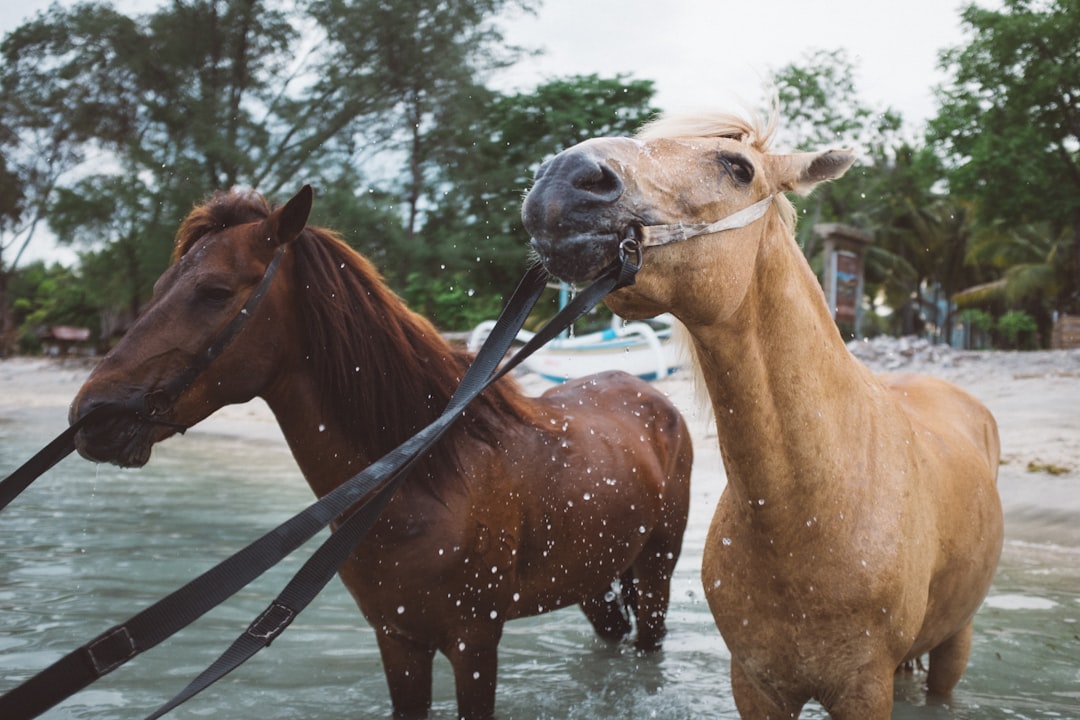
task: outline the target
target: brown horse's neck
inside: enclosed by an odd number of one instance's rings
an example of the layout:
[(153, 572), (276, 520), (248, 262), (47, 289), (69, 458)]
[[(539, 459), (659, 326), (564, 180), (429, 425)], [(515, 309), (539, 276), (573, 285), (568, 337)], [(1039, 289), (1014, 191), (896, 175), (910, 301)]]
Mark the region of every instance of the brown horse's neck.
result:
[(319, 389), (313, 374), (296, 371), (285, 375), (262, 395), (274, 414), (296, 462), (315, 494), (322, 497), (375, 460), (359, 438), (346, 438), (339, 425), (330, 418), (323, 417), (326, 411), (321, 405)]
[(754, 510), (756, 518), (770, 514), (761, 510), (828, 502), (836, 487), (820, 479), (834, 477), (841, 462), (838, 443), (865, 429), (865, 416), (855, 388), (868, 380), (866, 370), (849, 354), (828, 311), (819, 285), (789, 233), (773, 232), (760, 247), (750, 288), (737, 312), (720, 324), (688, 326), (716, 418), (719, 440), (728, 478), (728, 487), (740, 507)]

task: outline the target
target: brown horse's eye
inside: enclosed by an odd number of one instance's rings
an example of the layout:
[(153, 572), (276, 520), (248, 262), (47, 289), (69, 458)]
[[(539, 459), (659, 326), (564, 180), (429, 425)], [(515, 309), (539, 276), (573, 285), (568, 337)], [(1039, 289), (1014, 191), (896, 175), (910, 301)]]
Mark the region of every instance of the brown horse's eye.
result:
[(223, 286), (213, 285), (198, 287), (196, 295), (198, 301), (204, 304), (212, 306), (223, 306), (231, 300), (234, 294), (231, 288)]

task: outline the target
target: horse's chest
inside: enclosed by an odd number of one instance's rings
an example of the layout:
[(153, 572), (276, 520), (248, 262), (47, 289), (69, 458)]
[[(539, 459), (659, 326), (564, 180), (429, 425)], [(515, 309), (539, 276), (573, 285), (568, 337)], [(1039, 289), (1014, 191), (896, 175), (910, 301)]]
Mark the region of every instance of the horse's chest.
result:
[(900, 568), (903, 564), (903, 552), (895, 543), (879, 544), (867, 535), (868, 524), (833, 509), (806, 512), (771, 531), (747, 521), (747, 516), (721, 504), (710, 528), (705, 545), (702, 575), (704, 587), (718, 622), (735, 630), (753, 625), (754, 619), (795, 629), (810, 621), (838, 614), (857, 615), (870, 607), (887, 610), (897, 601)]

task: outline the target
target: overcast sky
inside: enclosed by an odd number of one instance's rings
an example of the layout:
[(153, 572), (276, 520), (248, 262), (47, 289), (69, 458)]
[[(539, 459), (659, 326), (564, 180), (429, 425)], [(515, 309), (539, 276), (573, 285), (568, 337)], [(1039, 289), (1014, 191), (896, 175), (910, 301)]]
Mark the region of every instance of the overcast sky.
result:
[[(540, 58), (524, 60), (501, 85), (528, 87), (540, 80), (575, 74), (627, 75), (656, 81), (658, 105), (670, 111), (759, 104), (763, 80), (779, 67), (802, 60), (809, 50), (844, 48), (859, 69), (859, 92), (870, 106), (897, 108), (916, 127), (936, 111), (931, 88), (945, 79), (937, 69), (938, 51), (964, 42), (958, 13), (970, 0), (642, 0), (544, 0), (537, 16), (516, 15), (506, 24), (509, 42), (547, 50)], [(0, 4), (0, 31), (5, 33), (50, 4), (51, 0), (17, 0)], [(115, 0), (115, 6), (128, 13), (144, 12), (161, 5), (164, 0)], [(984, 7), (1000, 6), (998, 0), (977, 0)]]
[[(965, 43), (958, 14), (969, 0), (655, 0), (545, 0), (536, 16), (516, 14), (505, 25), (509, 43), (546, 50), (540, 57), (524, 59), (509, 75), (494, 82), (501, 89), (526, 89), (543, 80), (570, 75), (596, 73), (606, 77), (619, 73), (656, 82), (656, 105), (671, 111), (717, 108), (733, 110), (761, 105), (764, 80), (781, 66), (802, 61), (811, 50), (844, 48), (858, 69), (857, 84), (861, 100), (875, 109), (890, 107), (901, 112), (909, 130), (918, 130), (936, 111), (932, 88), (947, 78), (936, 68), (940, 50)], [(51, 0), (6, 0), (0, 4), (0, 32), (6, 33), (49, 4)], [(115, 7), (127, 13), (145, 12), (161, 5), (164, 0), (114, 0)], [(976, 0), (982, 7), (1000, 7), (999, 0)]]
[[(657, 81), (657, 104), (665, 110), (692, 110), (714, 107), (736, 109), (739, 104), (759, 105), (764, 81), (775, 69), (802, 60), (810, 50), (844, 48), (858, 68), (858, 89), (865, 102), (875, 108), (891, 107), (901, 112), (907, 121), (918, 127), (936, 112), (932, 89), (946, 78), (937, 69), (939, 50), (965, 43), (958, 12), (971, 0), (741, 0), (547, 0), (537, 17), (514, 21), (509, 38), (512, 42), (543, 46), (547, 51), (543, 57), (525, 62), (518, 71), (530, 79), (596, 72), (605, 75), (622, 72)], [(998, 7), (996, 0), (978, 0), (983, 7)]]

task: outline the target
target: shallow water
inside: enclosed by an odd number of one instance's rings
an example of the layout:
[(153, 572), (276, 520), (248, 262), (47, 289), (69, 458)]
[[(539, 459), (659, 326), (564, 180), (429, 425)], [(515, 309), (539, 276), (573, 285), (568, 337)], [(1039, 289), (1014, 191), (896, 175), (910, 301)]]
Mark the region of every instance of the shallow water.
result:
[[(285, 447), (276, 443), (225, 438), (196, 430), (156, 447), (151, 464), (140, 470), (121, 470), (72, 457), (58, 465), (0, 515), (0, 691), (4, 691), (116, 623), (126, 619), (305, 507), (313, 499)], [(691, 520), (674, 583), (668, 637), (662, 652), (644, 657), (595, 639), (585, 618), (574, 608), (508, 624), (501, 644), (497, 713), (500, 720), (603, 718), (738, 718), (728, 688), (728, 654), (712, 622), (698, 579), (703, 539), (719, 490), (696, 475)], [(1050, 510), (1019, 509), (1008, 514), (1007, 542), (992, 593), (979, 613), (970, 668), (947, 706), (925, 704), (918, 675), (898, 680), (894, 718), (1080, 718), (1080, 538), (1075, 517)], [(344, 588), (335, 579), (278, 641), (228, 678), (170, 715), (176, 718), (389, 718), (390, 704), (374, 639)], [(184, 631), (45, 714), (46, 719), (141, 718), (168, 699), (216, 657), (279, 590), (326, 533), (284, 563)], [(55, 410), (0, 411), (0, 477), (7, 474), (63, 428), (63, 413)], [(437, 659), (434, 719), (447, 720), (456, 717), (449, 663)], [(1002, 470), (1003, 488), (1044, 482), (1049, 493), (1062, 485), (1006, 466)], [(826, 718), (819, 706), (809, 706), (803, 718)]]

